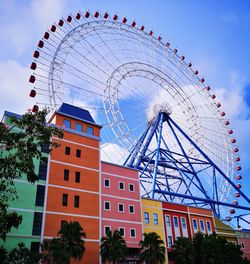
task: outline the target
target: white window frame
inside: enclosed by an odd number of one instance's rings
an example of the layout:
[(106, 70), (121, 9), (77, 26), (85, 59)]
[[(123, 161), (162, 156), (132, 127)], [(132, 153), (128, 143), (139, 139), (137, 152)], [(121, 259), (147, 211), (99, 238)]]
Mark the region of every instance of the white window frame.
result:
[[(135, 192), (135, 185), (130, 183), (129, 184), (129, 191), (131, 192)], [(130, 190), (130, 186), (133, 186), (133, 190)]]
[[(186, 218), (185, 217), (181, 217), (181, 225), (182, 229), (187, 229), (187, 225)], [(182, 219), (184, 219), (185, 225), (185, 226), (184, 228)]]
[[(174, 228), (179, 229), (180, 227), (179, 228), (179, 223), (178, 216), (175, 215), (173, 216), (173, 220)], [(177, 219), (177, 227), (175, 224), (175, 220), (174, 219)]]
[[(120, 181), (118, 183), (118, 189), (121, 190), (125, 190), (125, 186), (124, 182)], [(124, 184), (123, 185), (123, 189), (121, 188), (120, 187), (120, 183)]]
[[(201, 232), (205, 233), (206, 229), (205, 231), (205, 224), (204, 220), (200, 219), (199, 218), (199, 222), (200, 230)], [(203, 229), (202, 231), (201, 222), (203, 222)]]
[[(104, 201), (104, 206), (104, 210), (109, 211), (111, 210), (111, 202), (109, 201)], [(106, 209), (105, 206), (106, 208), (105, 204), (108, 203), (109, 203), (109, 209)]]
[[(106, 188), (110, 188), (110, 179), (106, 178), (104, 178), (104, 187)], [(109, 183), (109, 186), (106, 186), (105, 183), (106, 179)]]
[(119, 227), (119, 232), (121, 228), (122, 229), (124, 230), (124, 235), (121, 237), (125, 237), (125, 227)]
[[(171, 219), (170, 215), (165, 215), (165, 221), (166, 227), (171, 227)], [(166, 220), (167, 216), (169, 220), (169, 225), (167, 224), (168, 222)]]
[[(135, 206), (133, 205), (128, 205), (128, 210), (130, 214), (135, 214)], [(133, 212), (130, 212), (130, 207), (133, 207)]]
[(109, 228), (110, 232), (111, 230), (111, 226), (109, 226), (105, 225), (104, 228), (104, 235), (108, 235), (106, 233), (106, 228)]
[[(149, 212), (144, 212), (143, 217), (144, 215), (144, 222), (145, 224), (149, 224), (150, 222), (150, 217)], [(148, 216), (148, 218), (145, 218), (145, 214), (149, 215)], [(145, 221), (145, 219), (148, 219), (148, 222)]]
[[(136, 238), (136, 229), (134, 228), (130, 228), (130, 238)], [(131, 231), (134, 230), (135, 236), (131, 236)]]
[[(118, 203), (118, 212), (123, 213), (125, 211), (124, 208), (124, 204), (122, 203)], [(119, 209), (119, 205), (122, 205), (123, 207), (123, 211), (120, 211)]]
[[(153, 220), (154, 225), (159, 225), (159, 220), (158, 213), (153, 213)], [(154, 218), (155, 214), (156, 216), (157, 223), (155, 223), (155, 216)]]
[[(173, 237), (169, 235), (167, 237), (167, 246), (168, 248), (172, 247), (173, 243)], [(169, 238), (171, 238), (171, 245), (169, 245)]]
[[(209, 233), (211, 233), (212, 232), (211, 221), (207, 220), (206, 223), (207, 231)], [(208, 228), (208, 224), (207, 223), (209, 223), (210, 231)]]
[[(197, 219), (193, 218), (192, 220), (192, 224), (194, 232), (197, 232), (198, 230), (198, 224)], [(194, 221), (196, 221), (196, 228), (197, 226), (196, 230), (194, 226)]]

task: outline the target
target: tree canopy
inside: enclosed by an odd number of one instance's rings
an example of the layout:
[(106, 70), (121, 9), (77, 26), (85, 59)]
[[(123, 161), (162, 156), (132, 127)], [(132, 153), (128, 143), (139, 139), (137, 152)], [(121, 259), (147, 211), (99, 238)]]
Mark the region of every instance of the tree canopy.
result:
[(126, 243), (121, 234), (118, 230), (113, 231), (115, 232), (109, 231), (107, 235), (101, 238), (100, 252), (103, 264), (107, 261), (111, 262), (114, 264), (119, 263), (124, 260), (125, 260), (127, 252), (127, 248)]
[(48, 145), (50, 152), (53, 147), (58, 147), (57, 143), (52, 142), (52, 135), (63, 138), (63, 130), (46, 124), (46, 117), (48, 113), (47, 108), (36, 113), (28, 112), (19, 118), (15, 116), (11, 116), (7, 124), (0, 122), (0, 238), (4, 240), (6, 239), (6, 235), (10, 230), (13, 227), (17, 228), (22, 221), (22, 217), (15, 212), (9, 212), (8, 209), (9, 203), (13, 200), (18, 198), (14, 184), (14, 180), (19, 178), (24, 174), (29, 182), (33, 183), (37, 180), (37, 176), (35, 172), (34, 159), (44, 159), (41, 149), (41, 145)]
[(174, 243), (172, 252), (169, 253), (169, 258), (175, 262), (175, 264), (236, 264), (250, 263), (250, 262), (242, 257), (243, 253), (240, 249), (240, 246), (231, 242), (228, 242), (226, 239), (219, 237), (215, 234), (207, 235), (200, 233), (196, 233), (192, 240), (188, 238), (178, 238)]
[(42, 263), (68, 264), (70, 263), (70, 259), (73, 258), (76, 260), (81, 260), (85, 252), (84, 239), (86, 235), (81, 226), (78, 222), (64, 222), (58, 234), (59, 237), (55, 238), (51, 240), (45, 240), (42, 249), (43, 252)]
[(165, 259), (165, 251), (164, 242), (158, 234), (154, 232), (150, 232), (150, 233), (143, 233), (144, 239), (140, 241), (140, 261), (145, 261), (146, 264), (157, 264), (164, 263)]

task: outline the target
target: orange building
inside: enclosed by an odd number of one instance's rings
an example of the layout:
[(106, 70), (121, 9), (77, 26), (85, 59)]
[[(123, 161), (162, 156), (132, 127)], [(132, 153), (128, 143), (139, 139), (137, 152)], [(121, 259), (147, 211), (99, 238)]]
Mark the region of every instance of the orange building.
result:
[(60, 229), (63, 221), (76, 221), (80, 223), (87, 235), (85, 242), (86, 251), (83, 259), (84, 263), (98, 263), (99, 259), (100, 221), (99, 188), (100, 178), (100, 126), (95, 123), (88, 111), (67, 104), (63, 104), (51, 117), (50, 123), (64, 128), (64, 137), (60, 142), (55, 137), (52, 141), (60, 143), (61, 147), (53, 150), (50, 157), (46, 184), (45, 195), (44, 220), (42, 226), (42, 234), (41, 239), (47, 239), (55, 237)]

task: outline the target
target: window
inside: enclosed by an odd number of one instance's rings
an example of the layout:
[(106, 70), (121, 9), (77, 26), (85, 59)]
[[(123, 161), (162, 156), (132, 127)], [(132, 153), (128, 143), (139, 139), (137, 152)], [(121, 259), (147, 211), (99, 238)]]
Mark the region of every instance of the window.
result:
[(35, 212), (34, 214), (33, 227), (32, 231), (32, 235), (41, 235), (42, 219), (43, 214), (39, 212)]
[(246, 249), (245, 248), (244, 242), (241, 242), (241, 245), (240, 245), (242, 249)]
[(134, 213), (134, 205), (129, 205), (129, 213), (135, 214)]
[(130, 231), (130, 236), (131, 238), (135, 238), (136, 236), (136, 230), (133, 228), (131, 228)]
[(80, 172), (76, 171), (75, 174), (75, 181), (76, 183), (80, 183)]
[(110, 210), (110, 202), (106, 201), (104, 203), (104, 209), (106, 210)]
[(205, 231), (204, 222), (203, 220), (200, 220), (200, 228), (203, 233)]
[(94, 133), (94, 129), (92, 127), (88, 126), (87, 125), (86, 132), (88, 134), (93, 135)]
[(166, 226), (169, 227), (171, 226), (170, 220), (170, 216), (168, 215), (166, 215), (165, 218)]
[(144, 212), (144, 220), (145, 224), (149, 224), (149, 213), (148, 212)]
[(82, 130), (82, 124), (76, 123), (75, 126), (75, 130), (80, 131), (78, 132), (82, 132), (83, 128)]
[(46, 180), (47, 173), (47, 169), (48, 161), (40, 160), (39, 169), (38, 179), (45, 180)]
[(31, 242), (31, 248), (30, 249), (31, 253), (37, 253), (38, 255), (40, 248), (40, 242)]
[(104, 186), (106, 187), (110, 187), (110, 180), (108, 179), (104, 179)]
[(179, 227), (178, 221), (178, 217), (176, 216), (173, 217), (174, 223), (174, 227), (177, 228)]
[(77, 195), (75, 195), (74, 200), (74, 206), (75, 208), (79, 208), (80, 197)]
[(70, 128), (71, 127), (71, 123), (70, 120), (68, 120), (64, 119), (64, 123), (63, 121), (64, 125), (65, 128)]
[(211, 225), (210, 221), (208, 221), (206, 222), (207, 226), (207, 231), (210, 232), (211, 232)]
[(64, 180), (67, 181), (69, 180), (69, 170), (68, 169), (64, 169)]
[(43, 206), (44, 204), (45, 187), (46, 186), (41, 185), (37, 185), (36, 201), (35, 204), (37, 206)]
[(119, 182), (119, 188), (120, 190), (124, 190), (124, 182)]
[(172, 236), (168, 236), (168, 247), (172, 247)]
[(124, 204), (120, 204), (119, 202), (118, 207), (118, 211), (120, 212), (124, 212)]
[(110, 232), (108, 231), (112, 231), (111, 230), (110, 226), (106, 226), (104, 227), (105, 235), (106, 235)]
[(129, 184), (129, 191), (134, 192), (134, 184)]
[(77, 149), (76, 150), (76, 157), (79, 157), (77, 158), (81, 157), (81, 150)]
[(157, 213), (153, 213), (153, 221), (155, 225), (158, 225), (158, 214)]
[(44, 143), (42, 144), (41, 145), (41, 152), (45, 153), (49, 153), (49, 144)]
[(68, 194), (63, 194), (62, 199), (62, 204), (63, 206), (67, 206), (68, 202)]
[(194, 231), (197, 231), (198, 229), (197, 224), (197, 220), (193, 219), (193, 225)]
[(121, 227), (120, 226), (119, 231), (122, 237), (126, 236), (125, 235), (125, 228)]
[(186, 221), (185, 217), (181, 217), (181, 221), (182, 227), (184, 229), (188, 228), (186, 226)]
[(70, 147), (67, 147), (66, 145), (65, 149), (65, 153), (66, 155), (70, 155)]

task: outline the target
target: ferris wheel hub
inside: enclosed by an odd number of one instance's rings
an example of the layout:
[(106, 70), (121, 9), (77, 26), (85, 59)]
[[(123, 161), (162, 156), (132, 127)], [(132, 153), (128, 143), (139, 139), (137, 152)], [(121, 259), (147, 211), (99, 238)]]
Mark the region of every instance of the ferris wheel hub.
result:
[(160, 104), (155, 104), (153, 108), (154, 115), (152, 116), (154, 116), (153, 119), (158, 116), (159, 113), (164, 113), (168, 115), (171, 115), (172, 113), (172, 109), (170, 105), (166, 102), (164, 102)]

